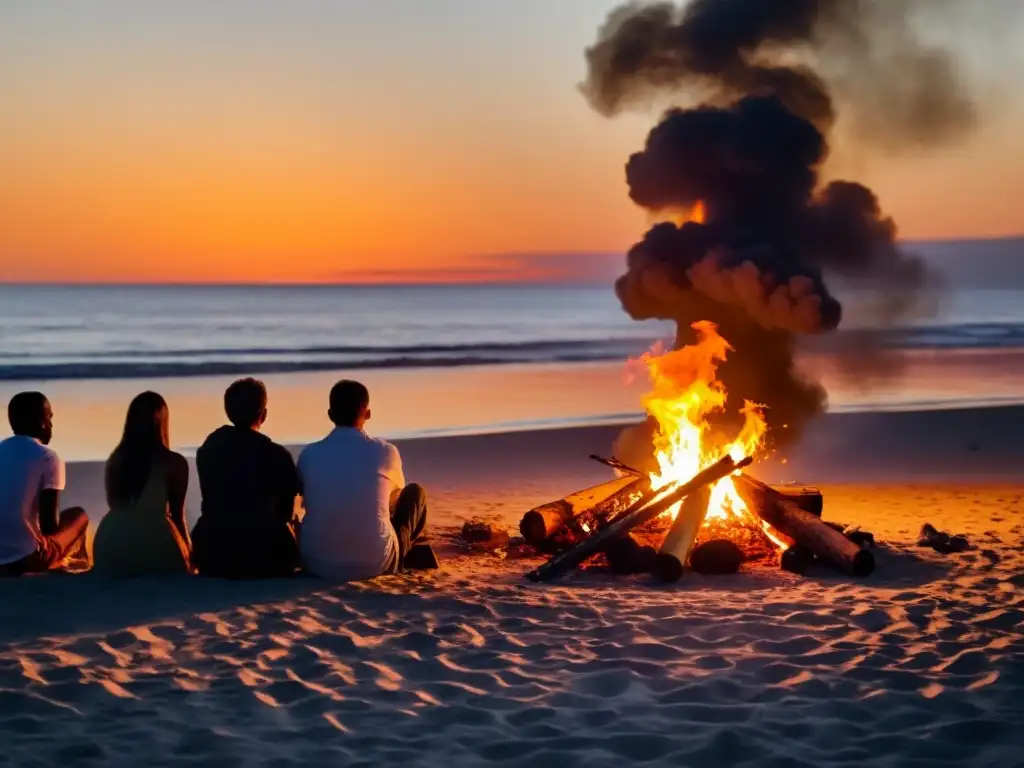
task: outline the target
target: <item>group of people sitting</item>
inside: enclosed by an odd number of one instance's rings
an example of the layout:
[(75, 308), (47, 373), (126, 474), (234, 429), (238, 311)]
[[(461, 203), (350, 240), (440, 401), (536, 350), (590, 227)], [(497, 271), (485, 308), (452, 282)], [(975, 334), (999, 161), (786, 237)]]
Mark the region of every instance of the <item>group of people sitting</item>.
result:
[(285, 577), (300, 571), (337, 581), (361, 580), (414, 567), (437, 566), (425, 541), (426, 503), (423, 487), (405, 482), (401, 458), (395, 445), (368, 436), (363, 427), (371, 415), (368, 389), (357, 381), (341, 380), (331, 389), (328, 414), (335, 428), (323, 439), (304, 448), (296, 464), (288, 450), (260, 432), (267, 416), (267, 391), (262, 382), (249, 378), (234, 382), (225, 392), (224, 405), (229, 424), (212, 432), (197, 452), (196, 461), (202, 498), (201, 514), (191, 532), (186, 521), (185, 501), (189, 483), (189, 462), (170, 448), (168, 405), (156, 392), (142, 392), (130, 403), (121, 440), (105, 464), (105, 489), (109, 510), (98, 523), (90, 558), (87, 548), (88, 514), (80, 507), (60, 511), (60, 494), (65, 488), (65, 465), (49, 444), (53, 434), (53, 412), (47, 398), (40, 392), (20, 392), (9, 402), (8, 413), (13, 436), (0, 442), (0, 575), (14, 576), (69, 568), (69, 563), (91, 563), (94, 571), (114, 577), (188, 573), (227, 578)]

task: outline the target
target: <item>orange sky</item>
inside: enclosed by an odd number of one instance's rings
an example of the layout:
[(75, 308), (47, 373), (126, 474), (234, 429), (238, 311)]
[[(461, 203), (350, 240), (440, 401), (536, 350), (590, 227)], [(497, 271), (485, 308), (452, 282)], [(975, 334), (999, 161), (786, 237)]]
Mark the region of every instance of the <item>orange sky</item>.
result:
[[(245, 23), (199, 4), (183, 3), (178, 10), (121, 2), (98, 2), (89, 13), (49, 0), (0, 7), (0, 91), (5, 109), (0, 125), (0, 281), (313, 281), (379, 279), (486, 278), (491, 254), (622, 251), (642, 234), (647, 217), (627, 200), (623, 168), (627, 155), (639, 147), (654, 117), (634, 116), (609, 121), (592, 114), (574, 88), (583, 75), (582, 52), (607, 9), (602, 3), (569, 1), (557, 8), (531, 0), (518, 5), (496, 0), (488, 15), (464, 0), (439, 0), (432, 15), (400, 29), (368, 4), (344, 4), (350, 15), (301, 1), (273, 12), (261, 5)], [(916, 239), (1013, 235), (1024, 231), (1018, 190), (1024, 187), (1019, 108), (998, 114), (969, 144), (935, 154), (885, 161), (858, 158), (857, 176), (874, 186), (906, 237)]]

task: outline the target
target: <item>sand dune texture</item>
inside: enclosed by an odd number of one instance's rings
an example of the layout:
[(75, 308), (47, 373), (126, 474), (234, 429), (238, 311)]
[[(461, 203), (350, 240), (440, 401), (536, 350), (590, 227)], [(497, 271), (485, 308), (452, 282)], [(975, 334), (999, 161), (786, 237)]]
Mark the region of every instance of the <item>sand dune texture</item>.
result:
[[(827, 518), (862, 524), (880, 540), (877, 574), (860, 583), (821, 570), (806, 578), (768, 569), (715, 578), (690, 575), (670, 587), (588, 571), (555, 586), (528, 585), (520, 576), (532, 562), (449, 552), (443, 572), (332, 587), (311, 579), (245, 584), (188, 579), (115, 583), (90, 576), (57, 576), (0, 583), (0, 765), (378, 765), (401, 761), (410, 765), (620, 766), (632, 762), (685, 766), (1020, 766), (1024, 713), (1024, 488), (1007, 468), (979, 480), (986, 451), (1007, 452), (1014, 438), (1008, 431), (997, 445), (967, 433), (979, 423), (956, 414), (936, 414), (948, 453), (944, 483), (892, 481), (893, 460), (884, 453), (855, 465), (864, 480), (822, 483)], [(472, 515), (512, 527), (524, 509), (604, 475), (579, 457), (606, 447), (607, 430), (580, 430), (569, 433), (459, 438), (407, 449), (411, 475), (439, 486), (431, 507), (444, 525)], [(924, 521), (970, 537), (977, 549), (949, 556), (913, 546)], [(831, 476), (814, 461), (836, 461), (820, 448), (795, 461), (807, 483)], [(863, 429), (904, 429), (910, 417), (898, 417)], [(816, 440), (852, 423), (835, 419)], [(887, 443), (901, 449), (909, 439), (902, 430)]]

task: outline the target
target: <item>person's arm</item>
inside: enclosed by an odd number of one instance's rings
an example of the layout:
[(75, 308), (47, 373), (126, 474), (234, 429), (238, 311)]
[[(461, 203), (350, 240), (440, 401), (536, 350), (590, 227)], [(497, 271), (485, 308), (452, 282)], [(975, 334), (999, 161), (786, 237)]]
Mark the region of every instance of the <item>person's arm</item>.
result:
[(399, 495), (406, 485), (401, 457), (397, 448), (393, 444), (387, 443), (387, 449), (388, 453), (387, 458), (387, 466), (385, 474), (391, 482), (393, 486), (390, 496), (390, 509), (393, 511)]
[(299, 501), (298, 508), (295, 512), (295, 520), (297, 524), (304, 520), (306, 515), (305, 482), (305, 468), (307, 460), (307, 449), (302, 449), (296, 462), (296, 470)]
[(108, 508), (109, 509), (113, 508), (113, 500), (111, 492), (113, 485), (115, 468), (113, 467), (114, 462), (110, 459), (108, 459), (104, 467), (104, 484), (105, 496)]
[(168, 501), (170, 518), (187, 544), (190, 540), (185, 511), (185, 502), (187, 494), (189, 479), (189, 470), (187, 460), (179, 454), (171, 453), (169, 458), (168, 479)]
[(295, 463), (297, 484), (297, 494), (300, 496), (304, 496), (304, 485), (303, 474), (304, 459), (306, 452), (304, 449), (299, 455), (299, 456)]
[(295, 499), (300, 493), (301, 484), (299, 474), (294, 460), (287, 449), (280, 447), (279, 452), (279, 473), (280, 491), (278, 497), (278, 505), (277, 514), (284, 522), (289, 522), (294, 518), (295, 504)]
[(55, 535), (58, 529), (59, 513), (59, 498), (60, 492), (55, 489), (45, 489), (40, 492), (38, 508), (39, 510), (39, 525), (40, 531), (43, 535), (50, 536)]
[(56, 534), (59, 522), (59, 502), (60, 492), (65, 488), (65, 470), (63, 462), (55, 452), (48, 450), (46, 457), (41, 479), (38, 501), (39, 522), (40, 532), (48, 536)]

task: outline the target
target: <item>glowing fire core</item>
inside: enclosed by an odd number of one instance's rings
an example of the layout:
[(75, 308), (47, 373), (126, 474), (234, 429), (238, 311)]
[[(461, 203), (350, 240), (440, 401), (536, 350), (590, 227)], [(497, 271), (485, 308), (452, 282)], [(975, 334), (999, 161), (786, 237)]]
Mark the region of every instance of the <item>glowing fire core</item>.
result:
[[(738, 460), (745, 456), (754, 456), (762, 446), (767, 428), (760, 405), (746, 401), (742, 410), (744, 421), (737, 437), (729, 444), (712, 436), (708, 416), (724, 409), (727, 393), (717, 374), (717, 369), (731, 348), (713, 323), (704, 321), (692, 325), (698, 336), (697, 343), (667, 352), (656, 349), (642, 357), (652, 388), (643, 398), (644, 408), (657, 424), (654, 446), (658, 469), (651, 473), (652, 487), (659, 488), (686, 481), (727, 454)], [(785, 549), (787, 544), (749, 510), (737, 491), (730, 476), (713, 485), (704, 524), (734, 522), (762, 529), (776, 545)], [(679, 512), (679, 504), (664, 514), (672, 518)]]

